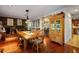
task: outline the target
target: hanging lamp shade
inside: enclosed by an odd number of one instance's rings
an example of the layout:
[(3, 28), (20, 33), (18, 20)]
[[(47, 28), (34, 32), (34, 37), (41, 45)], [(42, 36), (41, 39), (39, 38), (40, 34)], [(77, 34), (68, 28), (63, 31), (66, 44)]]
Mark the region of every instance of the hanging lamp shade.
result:
[(27, 15), (26, 19), (29, 20), (28, 14), (29, 10), (26, 10), (26, 15)]

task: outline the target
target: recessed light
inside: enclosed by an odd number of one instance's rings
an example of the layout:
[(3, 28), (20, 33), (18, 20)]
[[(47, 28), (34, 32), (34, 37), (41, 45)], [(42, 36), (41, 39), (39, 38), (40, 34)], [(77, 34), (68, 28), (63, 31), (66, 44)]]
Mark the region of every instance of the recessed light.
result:
[(79, 10), (77, 9), (73, 9), (75, 10), (71, 10), (71, 14), (72, 12), (73, 14), (79, 12)]
[(79, 10), (77, 9), (75, 9), (74, 12), (78, 12)]
[(79, 11), (78, 9), (75, 9), (71, 11), (72, 13), (77, 12)]

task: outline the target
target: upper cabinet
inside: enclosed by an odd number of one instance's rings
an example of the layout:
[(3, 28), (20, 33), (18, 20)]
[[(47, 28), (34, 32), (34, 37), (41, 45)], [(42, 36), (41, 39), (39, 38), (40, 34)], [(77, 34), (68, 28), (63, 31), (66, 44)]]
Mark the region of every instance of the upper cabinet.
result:
[(60, 44), (63, 44), (64, 42), (64, 13), (62, 12), (58, 14), (52, 16), (52, 15), (49, 16), (50, 22), (50, 28), (49, 35), (52, 41), (54, 41)]

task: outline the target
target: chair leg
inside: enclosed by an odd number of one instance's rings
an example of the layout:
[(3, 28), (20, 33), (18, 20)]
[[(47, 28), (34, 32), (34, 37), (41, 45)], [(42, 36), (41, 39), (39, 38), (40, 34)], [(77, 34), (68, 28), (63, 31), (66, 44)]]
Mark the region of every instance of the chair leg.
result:
[(34, 50), (34, 45), (33, 43), (32, 50), (33, 52)]
[(39, 46), (37, 44), (37, 54), (39, 51)]

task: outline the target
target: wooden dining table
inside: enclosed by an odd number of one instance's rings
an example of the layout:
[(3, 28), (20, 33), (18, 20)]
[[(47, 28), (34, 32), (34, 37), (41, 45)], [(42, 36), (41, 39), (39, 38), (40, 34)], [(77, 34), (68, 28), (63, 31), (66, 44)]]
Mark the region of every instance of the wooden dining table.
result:
[(39, 33), (41, 32), (37, 31), (33, 32), (25, 31), (17, 31), (17, 34), (21, 37), (25, 39), (23, 39), (24, 41), (24, 50), (28, 49), (27, 48), (27, 46), (28, 40), (29, 40), (39, 37)]

